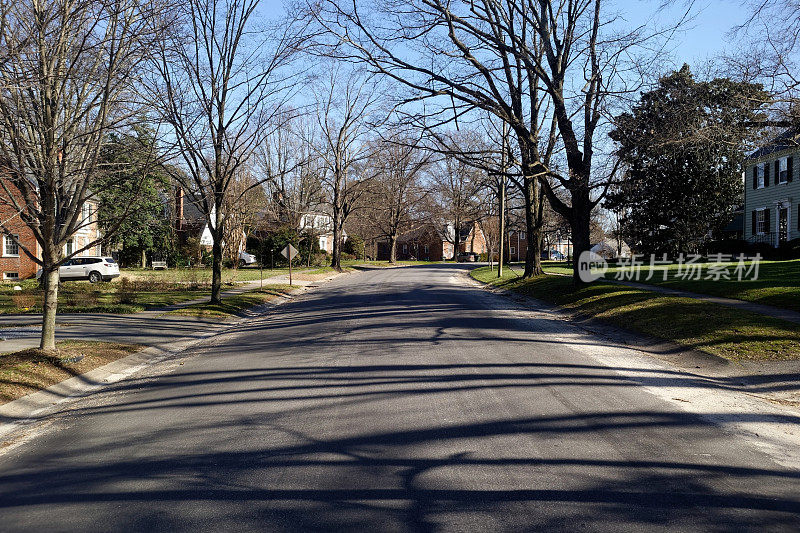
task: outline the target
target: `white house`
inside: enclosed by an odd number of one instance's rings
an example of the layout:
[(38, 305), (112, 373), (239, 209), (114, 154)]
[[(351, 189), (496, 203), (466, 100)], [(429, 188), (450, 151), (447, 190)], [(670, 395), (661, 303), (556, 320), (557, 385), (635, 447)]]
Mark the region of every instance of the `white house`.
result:
[[(307, 213), (302, 215), (300, 221), (298, 229), (301, 233), (308, 232), (312, 232), (318, 235), (320, 249), (330, 255), (333, 251), (333, 221), (330, 215), (322, 213)], [(347, 241), (347, 234), (343, 232), (342, 237), (342, 242)]]

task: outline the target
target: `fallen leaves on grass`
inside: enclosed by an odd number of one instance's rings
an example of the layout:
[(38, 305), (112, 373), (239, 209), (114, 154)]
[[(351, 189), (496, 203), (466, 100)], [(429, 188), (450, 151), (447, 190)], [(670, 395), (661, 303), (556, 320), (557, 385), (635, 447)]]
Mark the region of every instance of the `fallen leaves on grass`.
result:
[(82, 341), (60, 341), (55, 352), (44, 352), (38, 349), (29, 349), (0, 355), (0, 405), (45, 388), (66, 379), (89, 371), (138, 351), (143, 346), (118, 343)]

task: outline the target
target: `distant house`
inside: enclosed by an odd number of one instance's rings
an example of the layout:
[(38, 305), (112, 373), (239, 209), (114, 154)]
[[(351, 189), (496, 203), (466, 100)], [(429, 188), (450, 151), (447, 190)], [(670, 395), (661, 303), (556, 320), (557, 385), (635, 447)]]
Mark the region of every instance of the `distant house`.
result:
[(751, 154), (745, 161), (744, 239), (754, 243), (762, 243), (775, 247), (790, 240), (800, 237), (800, 179), (795, 178), (797, 163), (800, 157), (800, 131), (793, 129), (784, 132), (770, 143)]
[(590, 251), (593, 252), (606, 259), (612, 259), (618, 257), (631, 257), (631, 248), (624, 242), (622, 242), (620, 247), (618, 247), (618, 243), (614, 240), (610, 241), (602, 241), (591, 246)]
[[(209, 252), (213, 246), (213, 238), (209, 224), (201, 208), (191, 196), (181, 186), (176, 185), (173, 204), (174, 226), (178, 242), (183, 245), (191, 238), (199, 238), (199, 245)], [(246, 245), (246, 237), (243, 233), (243, 237), (239, 241), (242, 248)], [(212, 207), (211, 218), (215, 218), (216, 209)], [(246, 250), (240, 249), (237, 253)]]
[[(513, 262), (525, 261), (528, 247), (528, 235), (527, 231), (516, 228), (512, 228), (508, 231), (504, 246), (506, 256)], [(572, 242), (567, 238), (545, 238), (542, 249), (542, 259), (559, 259), (568, 257), (572, 251)]]
[[(422, 225), (415, 229), (398, 236), (396, 254), (398, 260), (414, 260), (435, 261), (450, 260), (454, 259), (454, 246), (455, 234), (453, 226), (449, 225), (444, 232), (439, 230), (434, 224), (428, 223)], [(469, 253), (483, 254), (487, 252), (486, 239), (484, 233), (477, 222), (473, 221), (462, 225), (460, 230), (458, 254)], [(377, 242), (377, 260), (388, 260), (390, 256), (390, 244), (387, 238)]]
[[(206, 243), (210, 237), (210, 232), (207, 231), (206, 224), (206, 219), (201, 209), (194, 201), (191, 195), (187, 194), (181, 186), (176, 185), (174, 189), (173, 212), (173, 225), (176, 232), (177, 239), (180, 244), (185, 244), (189, 238), (193, 237), (198, 238), (202, 241), (203, 234), (209, 233), (206, 236)], [(209, 241), (208, 245), (212, 245)]]
[(461, 254), (465, 253), (486, 254), (488, 251), (485, 234), (477, 221), (471, 221), (461, 225), (460, 231), (459, 248), (458, 253)]
[[(312, 233), (318, 236), (320, 250), (329, 254), (333, 254), (333, 244), (334, 240), (333, 229), (333, 218), (328, 214), (317, 212), (310, 212), (302, 215), (300, 219), (298, 230), (302, 233)], [(343, 232), (342, 238), (342, 242), (347, 241), (347, 234)]]
[[(41, 259), (41, 250), (31, 230), (21, 219), (11, 200), (0, 197), (0, 216), (9, 232), (2, 235), (2, 254), (0, 254), (0, 270), (3, 280), (19, 280), (34, 277), (39, 267), (34, 258)], [(78, 256), (101, 255), (102, 251), (101, 245), (97, 244), (85, 250), (79, 251), (91, 243), (100, 239), (102, 235), (97, 222), (97, 203), (93, 201), (86, 201), (82, 207), (80, 227), (67, 242), (64, 247), (63, 253), (68, 256), (78, 251)], [(5, 184), (9, 191), (16, 195), (15, 199), (19, 203), (24, 203), (22, 195), (8, 180)]]
[(504, 245), (505, 254), (509, 261), (516, 262), (525, 260), (528, 245), (527, 242), (527, 232), (519, 229), (509, 229)]
[[(398, 237), (396, 247), (396, 260), (408, 260), (441, 261), (445, 259), (452, 259), (453, 251), (453, 245), (447, 242), (433, 224), (425, 224)], [(377, 242), (377, 260), (390, 260), (390, 243), (385, 239)]]

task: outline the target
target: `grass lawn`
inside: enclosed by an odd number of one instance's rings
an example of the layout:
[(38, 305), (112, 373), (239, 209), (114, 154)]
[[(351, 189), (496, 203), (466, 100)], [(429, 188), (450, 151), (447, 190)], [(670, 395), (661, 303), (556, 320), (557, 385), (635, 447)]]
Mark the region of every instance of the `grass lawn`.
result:
[(503, 279), (498, 281), (496, 271), (489, 271), (489, 267), (481, 267), (470, 272), (473, 278), (558, 305), (579, 315), (595, 317), (624, 328), (733, 360), (751, 359), (780, 360), (800, 358), (800, 328), (795, 324), (736, 309), (691, 299), (667, 296), (636, 288), (599, 282), (574, 290), (570, 278), (558, 276), (544, 276), (523, 280), (512, 272), (505, 270)]
[(57, 343), (57, 352), (53, 354), (42, 354), (38, 349), (32, 349), (0, 355), (0, 405), (50, 386), (63, 380), (88, 371), (141, 350), (143, 346), (117, 343), (101, 342), (75, 341), (70, 340)]
[(386, 268), (384, 267), (403, 266), (426, 265), (438, 264), (443, 262), (429, 261), (398, 261), (393, 264), (388, 261), (363, 261), (354, 260), (350, 261), (342, 261), (342, 266), (362, 266), (379, 267)]
[[(123, 282), (101, 283), (93, 285), (87, 282), (78, 282), (70, 281), (61, 284), (59, 292), (59, 313), (116, 313), (125, 314), (138, 312), (148, 309), (158, 308), (198, 298), (209, 292), (207, 287), (191, 287), (181, 284), (174, 284), (150, 282)], [(26, 280), (16, 284), (23, 288), (19, 291), (13, 290), (14, 284), (0, 284), (0, 314), (38, 314), (42, 312), (42, 292), (35, 281)]]
[(294, 286), (279, 284), (273, 284), (237, 295), (224, 297), (221, 305), (213, 305), (209, 303), (199, 303), (170, 311), (169, 314), (207, 318), (211, 317), (222, 318), (227, 318), (238, 315), (251, 307), (271, 301), (298, 288)]
[[(174, 268), (157, 270), (136, 268), (126, 268), (121, 270), (121, 277), (133, 280), (144, 280), (171, 283), (211, 284), (212, 268)], [(228, 284), (238, 282), (255, 281), (261, 279), (261, 272), (259, 268), (248, 267), (236, 269), (222, 269), (222, 282)], [(264, 278), (279, 276), (288, 274), (288, 268), (272, 269), (264, 268), (263, 273)], [(297, 267), (294, 271), (302, 270), (306, 267)]]
[[(745, 279), (741, 280), (685, 279), (677, 278), (678, 264), (669, 265), (667, 269), (667, 281), (663, 280), (664, 273), (657, 267), (650, 280), (646, 279), (650, 272), (649, 266), (642, 267), (640, 276), (638, 281), (697, 293), (738, 299), (792, 310), (800, 311), (800, 260), (780, 261), (761, 261), (759, 265), (758, 280)], [(563, 262), (546, 261), (542, 263), (546, 272), (572, 274), (572, 269)], [(612, 265), (604, 277), (614, 279), (622, 269)], [(708, 263), (702, 263), (703, 277), (706, 277)], [(736, 263), (733, 262), (729, 270), (732, 274)]]
[[(124, 271), (120, 279), (105, 283), (91, 284), (85, 281), (67, 281), (61, 283), (59, 291), (59, 313), (106, 313), (127, 314), (160, 308), (200, 298), (210, 294), (211, 269), (176, 269), (162, 270), (134, 269)], [(42, 293), (36, 280), (25, 280), (20, 282), (0, 283), (0, 314), (40, 314), (42, 310)], [(259, 279), (259, 269), (224, 270), (223, 285), (232, 286), (231, 278), (240, 281), (254, 281)], [(288, 269), (265, 270), (264, 278), (288, 273)], [(296, 274), (305, 273), (306, 269), (297, 269)], [(22, 290), (15, 291), (13, 286), (20, 286)]]

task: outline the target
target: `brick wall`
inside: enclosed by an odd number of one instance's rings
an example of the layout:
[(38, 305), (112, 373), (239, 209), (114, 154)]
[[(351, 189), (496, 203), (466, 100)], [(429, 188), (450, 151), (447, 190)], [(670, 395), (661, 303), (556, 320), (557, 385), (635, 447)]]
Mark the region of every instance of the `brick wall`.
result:
[[(0, 280), (8, 280), (12, 274), (16, 273), (19, 279), (33, 278), (40, 267), (25, 251), (25, 247), (37, 257), (41, 256), (40, 250), (32, 232), (20, 218), (11, 200), (4, 189), (0, 189), (0, 220), (3, 220), (6, 228), (10, 233), (18, 236), (18, 242), (23, 246), (15, 246), (12, 240), (6, 238), (6, 234), (0, 231)], [(72, 252), (76, 251), (96, 240), (100, 237), (100, 231), (97, 222), (97, 204), (93, 202), (87, 202), (86, 215), (91, 217), (88, 223), (83, 223), (81, 228), (72, 236)], [(101, 245), (95, 245), (78, 254), (84, 256), (101, 255)], [(21, 193), (6, 182), (7, 187), (11, 190), (18, 202), (22, 201)]]
[[(14, 246), (4, 233), (0, 236), (0, 279), (7, 280), (11, 274), (16, 273), (20, 279), (26, 279), (34, 276), (39, 267), (37, 263), (19, 246)], [(9, 232), (18, 236), (18, 242), (37, 256), (39, 255), (39, 248), (31, 230), (23, 223), (6, 192), (0, 189), (0, 218)], [(9, 185), (9, 189), (14, 191), (17, 201), (21, 201), (21, 194)]]

